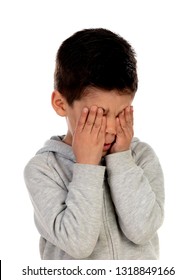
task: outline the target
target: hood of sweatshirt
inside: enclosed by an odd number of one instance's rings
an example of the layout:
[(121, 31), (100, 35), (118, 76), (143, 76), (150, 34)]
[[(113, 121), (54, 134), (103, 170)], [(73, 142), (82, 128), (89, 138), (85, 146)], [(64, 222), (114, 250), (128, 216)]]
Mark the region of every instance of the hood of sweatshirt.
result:
[(43, 147), (39, 150), (38, 150), (36, 154), (41, 154), (47, 152), (52, 152), (57, 153), (61, 155), (66, 158), (70, 159), (75, 162), (76, 162), (75, 156), (73, 152), (72, 147), (64, 142), (63, 141), (64, 135), (60, 136), (53, 136), (48, 140), (45, 143)]
[[(38, 150), (36, 154), (41, 154), (47, 152), (52, 152), (60, 154), (62, 156), (71, 160), (76, 163), (76, 159), (71, 146), (62, 141), (65, 135), (61, 135), (63, 136), (53, 136), (48, 140), (45, 143), (43, 147), (39, 150)], [(132, 140), (131, 144), (131, 148), (133, 151), (135, 147), (139, 141), (139, 139), (135, 137)]]

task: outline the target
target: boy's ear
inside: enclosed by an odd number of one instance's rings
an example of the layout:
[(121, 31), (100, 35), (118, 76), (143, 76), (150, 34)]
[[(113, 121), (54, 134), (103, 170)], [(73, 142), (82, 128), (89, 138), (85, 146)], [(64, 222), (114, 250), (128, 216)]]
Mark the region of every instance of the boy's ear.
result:
[(56, 90), (54, 90), (53, 94), (52, 92), (51, 101), (52, 105), (54, 109), (58, 115), (63, 117), (66, 116), (67, 116), (67, 108), (68, 104), (66, 100), (61, 94), (61, 93)]

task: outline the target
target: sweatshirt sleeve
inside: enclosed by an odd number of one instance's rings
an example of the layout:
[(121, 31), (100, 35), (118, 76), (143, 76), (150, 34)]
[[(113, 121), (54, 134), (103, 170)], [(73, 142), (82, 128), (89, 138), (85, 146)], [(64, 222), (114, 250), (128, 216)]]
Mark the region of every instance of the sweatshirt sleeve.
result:
[(112, 198), (114, 203), (120, 226), (127, 238), (136, 244), (142, 245), (146, 243), (151, 239), (163, 222), (164, 212), (164, 184), (163, 173), (158, 159), (151, 147), (145, 143), (140, 143), (140, 147), (135, 152), (135, 159), (133, 158), (131, 150), (119, 153), (111, 154), (106, 157), (106, 161), (109, 186), (110, 184)]
[(71, 182), (65, 187), (60, 184), (55, 168), (53, 168), (39, 156), (35, 156), (26, 167), (24, 173), (25, 182), (27, 186), (34, 208), (36, 225), (41, 235), (47, 240), (71, 256), (76, 259), (80, 259), (88, 257), (92, 252), (96, 244), (100, 232), (103, 196), (103, 191), (102, 187), (104, 178), (105, 167), (92, 165), (74, 164), (73, 175)]

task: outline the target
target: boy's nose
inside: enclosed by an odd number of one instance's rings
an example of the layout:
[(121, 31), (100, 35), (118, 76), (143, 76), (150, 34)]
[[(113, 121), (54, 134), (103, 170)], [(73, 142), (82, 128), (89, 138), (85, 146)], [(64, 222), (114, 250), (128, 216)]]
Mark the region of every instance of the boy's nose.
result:
[(106, 133), (110, 134), (114, 135), (112, 134), (116, 135), (116, 123), (115, 118), (107, 118), (106, 131)]

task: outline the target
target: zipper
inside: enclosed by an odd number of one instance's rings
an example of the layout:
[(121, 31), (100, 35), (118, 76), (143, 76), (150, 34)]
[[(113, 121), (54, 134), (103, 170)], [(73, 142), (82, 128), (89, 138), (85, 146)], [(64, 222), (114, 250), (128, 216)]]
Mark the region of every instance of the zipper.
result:
[(108, 194), (106, 192), (106, 187), (108, 187), (106, 180), (105, 178), (104, 181), (104, 196), (103, 194), (104, 202), (104, 207), (103, 209), (105, 220), (103, 224), (104, 224), (104, 227), (107, 234), (106, 233), (107, 240), (109, 244), (109, 251), (111, 251), (112, 259), (117, 259), (115, 255), (115, 251), (113, 241), (112, 235), (109, 225), (109, 221), (107, 211), (107, 207), (106, 203)]

